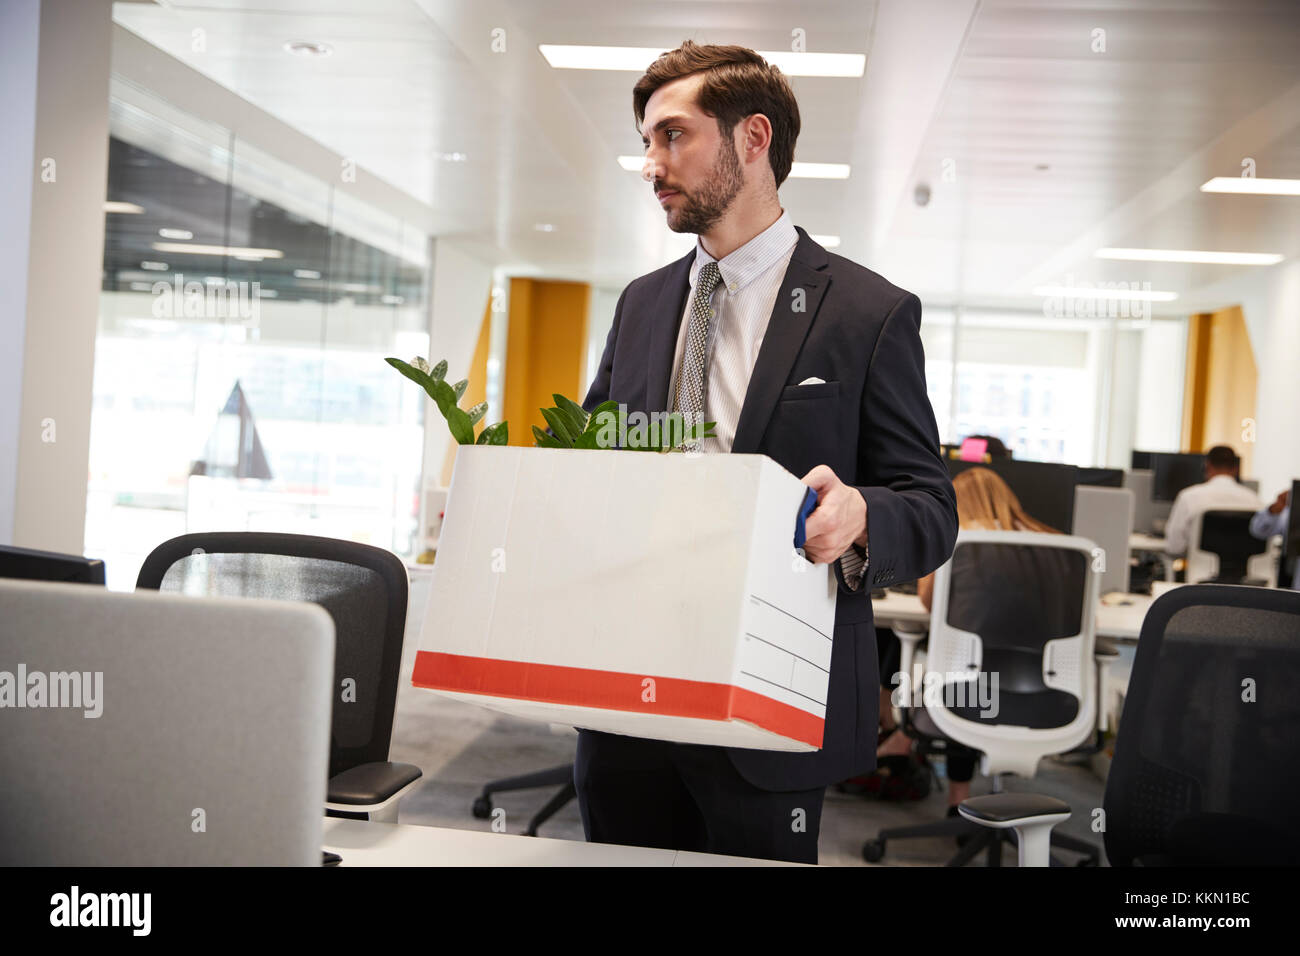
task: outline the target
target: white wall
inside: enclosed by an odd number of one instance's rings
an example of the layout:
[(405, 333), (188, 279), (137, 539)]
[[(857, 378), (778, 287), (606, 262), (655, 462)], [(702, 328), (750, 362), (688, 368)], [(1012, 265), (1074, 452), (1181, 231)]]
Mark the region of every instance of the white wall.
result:
[[(0, 284), (6, 291), (0, 354), (5, 355), (3, 418), (0, 430), (0, 534), (5, 542), (80, 555), (83, 547), (94, 353), (102, 265), (108, 144), (108, 87), (110, 67), (111, 4), (104, 0), (17, 0), (5, 3), (0, 28), (0, 60), (6, 61), (2, 121), (3, 156), (0, 165), (10, 174), (3, 191), (17, 194), (5, 200), (3, 227), (6, 235)], [(27, 255), (10, 256), (15, 245), (26, 246)], [(39, 18), (39, 31), (32, 33), (33, 18)]]
[(1266, 502), (1300, 476), (1300, 261), (1291, 260), (1263, 269), (1252, 269), (1246, 274), (1205, 289), (1197, 296), (1198, 310), (1211, 311), (1240, 303), (1245, 317), (1258, 372), (1256, 411), (1257, 424), (1254, 469), (1260, 481), (1260, 495)]

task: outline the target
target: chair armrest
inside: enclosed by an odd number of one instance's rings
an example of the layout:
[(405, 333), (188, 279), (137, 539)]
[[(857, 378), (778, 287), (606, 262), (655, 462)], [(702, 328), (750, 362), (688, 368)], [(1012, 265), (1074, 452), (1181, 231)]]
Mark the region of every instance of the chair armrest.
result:
[(327, 793), (327, 804), (361, 808), (377, 806), (385, 803), (422, 776), (421, 768), (408, 764), (385, 761), (362, 764), (340, 773), (329, 779)]

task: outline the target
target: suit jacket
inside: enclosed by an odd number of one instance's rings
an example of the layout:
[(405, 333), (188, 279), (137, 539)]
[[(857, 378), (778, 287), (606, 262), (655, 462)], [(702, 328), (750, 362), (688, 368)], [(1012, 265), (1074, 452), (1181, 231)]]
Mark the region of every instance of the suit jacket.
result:
[[(794, 753), (731, 748), (726, 751), (742, 777), (768, 791), (810, 790), (875, 768), (879, 683), (870, 587), (917, 579), (941, 565), (952, 553), (958, 528), (955, 497), (939, 448), (937, 426), (926, 391), (918, 298), (850, 260), (829, 253), (796, 226), (799, 237), (775, 303), (739, 415), (732, 452), (765, 454), (800, 478), (818, 464), (828, 465), (843, 482), (857, 487), (867, 503), (869, 564), (862, 589), (850, 591), (836, 568), (839, 585), (823, 746), (818, 752)], [(583, 404), (588, 411), (609, 398), (645, 413), (670, 410), (668, 387), (687, 296), (692, 253), (629, 284), (619, 299), (599, 369)], [(797, 385), (811, 375), (824, 379), (826, 384)]]

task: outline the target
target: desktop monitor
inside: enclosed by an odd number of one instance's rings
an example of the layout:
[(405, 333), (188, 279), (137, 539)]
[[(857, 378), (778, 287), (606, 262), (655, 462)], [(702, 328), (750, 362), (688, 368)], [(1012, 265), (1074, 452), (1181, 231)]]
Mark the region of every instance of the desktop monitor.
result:
[(124, 593), (63, 583), (0, 580), (0, 672), (21, 684), (39, 676), (47, 689), (43, 705), (4, 710), (0, 773), (0, 866), (319, 865), (328, 768), (335, 638), (333, 623), (325, 609), (307, 602), (203, 598), (145, 591)]
[(1131, 457), (1130, 470), (1151, 470), (1153, 466), (1152, 461), (1153, 456), (1157, 453), (1146, 451), (1132, 450)]
[(1300, 479), (1292, 482), (1289, 499), (1289, 521), (1283, 532), (1282, 547), (1279, 560), (1277, 587), (1291, 588), (1295, 581), (1296, 566), (1300, 559)]
[(0, 546), (0, 578), (79, 583), (105, 585), (105, 566), (102, 560), (9, 546)]
[(1014, 459), (998, 459), (985, 463), (971, 462), (949, 459), (946, 461), (950, 477), (956, 477), (960, 472), (975, 466), (988, 468), (1004, 479), (1029, 515), (1064, 533), (1072, 533), (1073, 525), (1075, 489), (1078, 482), (1077, 466), (1054, 463), (1026, 461)]
[(1178, 493), (1185, 488), (1205, 481), (1205, 458), (1204, 454), (1154, 453), (1152, 457), (1153, 484), (1152, 491), (1153, 500), (1171, 502), (1176, 498)]
[(1077, 481), (1079, 485), (1097, 486), (1115, 488), (1124, 488), (1124, 471), (1120, 469), (1085, 467), (1079, 467)]

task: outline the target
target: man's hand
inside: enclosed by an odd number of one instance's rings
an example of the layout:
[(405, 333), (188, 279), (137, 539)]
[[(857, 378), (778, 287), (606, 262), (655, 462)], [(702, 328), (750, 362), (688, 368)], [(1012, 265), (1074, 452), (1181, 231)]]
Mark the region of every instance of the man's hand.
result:
[(815, 489), (818, 495), (818, 504), (805, 523), (806, 537), (804, 555), (814, 563), (829, 563), (838, 559), (855, 542), (865, 546), (867, 535), (867, 506), (862, 494), (854, 487), (842, 483), (829, 466), (819, 464), (801, 479), (803, 483)]
[(1278, 496), (1274, 503), (1268, 507), (1268, 511), (1272, 514), (1279, 515), (1286, 506), (1289, 496), (1289, 491), (1283, 491)]

